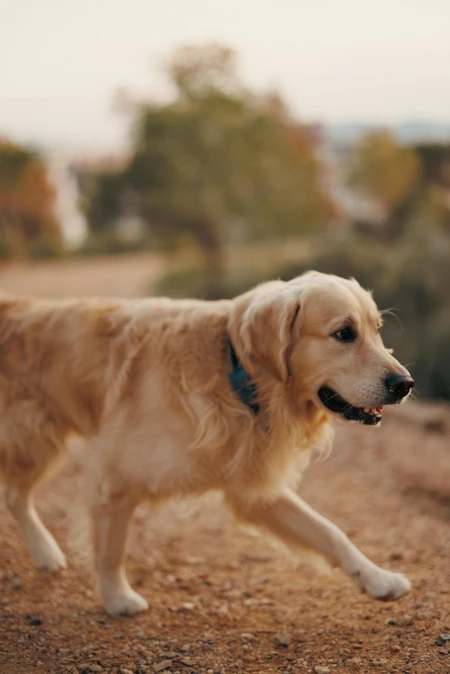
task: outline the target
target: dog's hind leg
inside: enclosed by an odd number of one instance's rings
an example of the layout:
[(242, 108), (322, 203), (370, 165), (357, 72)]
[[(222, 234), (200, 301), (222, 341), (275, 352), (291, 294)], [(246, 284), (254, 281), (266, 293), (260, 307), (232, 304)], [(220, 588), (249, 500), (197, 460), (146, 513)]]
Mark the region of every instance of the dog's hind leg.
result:
[(99, 495), (99, 502), (91, 509), (95, 565), (99, 580), (99, 591), (102, 602), (107, 612), (111, 615), (130, 615), (148, 609), (148, 602), (130, 587), (124, 567), (124, 555), (128, 526), (137, 502), (136, 498), (128, 493), (110, 494), (105, 491)]
[(46, 528), (40, 519), (35, 507), (32, 489), (6, 484), (6, 503), (22, 532), (33, 560), (38, 569), (53, 572), (66, 567), (66, 559), (54, 538)]
[(2, 433), (0, 439), (0, 478), (6, 489), (6, 503), (23, 534), (29, 551), (38, 569), (49, 571), (56, 571), (66, 566), (65, 556), (52, 536), (41, 521), (34, 504), (34, 492), (37, 485), (51, 472), (55, 470), (65, 457), (66, 452), (65, 441), (67, 428), (62, 423), (58, 423), (48, 411), (46, 403), (33, 389), (25, 388), (23, 393), (20, 382), (15, 385), (19, 393), (5, 404), (5, 390), (0, 387), (0, 412), (2, 416)]

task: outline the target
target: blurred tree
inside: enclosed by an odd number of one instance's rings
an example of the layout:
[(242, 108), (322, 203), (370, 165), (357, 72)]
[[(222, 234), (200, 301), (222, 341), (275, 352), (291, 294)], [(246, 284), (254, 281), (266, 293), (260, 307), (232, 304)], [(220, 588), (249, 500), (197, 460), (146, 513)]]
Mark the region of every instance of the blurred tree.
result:
[(450, 190), (450, 144), (436, 143), (421, 143), (413, 147), (420, 159), (422, 167), (422, 181), (428, 184), (438, 185)]
[(425, 230), (438, 241), (450, 234), (450, 145), (437, 143), (423, 143), (414, 147), (421, 163), (421, 180), (416, 191), (416, 197), (413, 211), (410, 215), (408, 228), (412, 227), (416, 233)]
[[(166, 65), (166, 71), (174, 88), (174, 100), (167, 104), (141, 104), (136, 116), (132, 155), (129, 164), (120, 176), (99, 176), (89, 205), (88, 216), (93, 228), (98, 228), (115, 213), (120, 213), (125, 193), (131, 189), (137, 196), (140, 214), (161, 240), (173, 242), (188, 234), (204, 252), (210, 288), (214, 278), (220, 284), (220, 271), (223, 267), (223, 244), (233, 239), (269, 238), (301, 233), (324, 224), (333, 211), (320, 181), (320, 168), (315, 158), (315, 139), (309, 131), (290, 116), (282, 100), (275, 96), (259, 97), (246, 90), (238, 79), (234, 51), (216, 45), (178, 49)], [(219, 288), (211, 288), (211, 294), (216, 294)]]
[[(87, 209), (90, 227), (96, 231), (101, 232), (108, 229), (117, 216), (121, 211), (120, 198), (123, 188), (123, 174), (114, 170), (101, 170), (94, 172), (92, 175), (77, 171), (82, 174), (78, 178), (82, 188), (87, 189), (89, 196), (87, 202), (82, 205)], [(87, 182), (87, 186), (82, 184)]]
[(53, 214), (53, 206), (54, 192), (48, 180), (45, 165), (36, 153), (0, 138), (0, 224), (1, 252), (3, 256), (25, 255), (32, 254), (37, 245), (41, 249), (44, 242), (49, 247), (53, 242), (57, 248), (60, 243), (60, 227)]
[(405, 208), (417, 184), (420, 173), (420, 160), (413, 149), (401, 146), (389, 131), (380, 131), (369, 134), (356, 144), (351, 155), (349, 177), (350, 183), (363, 194), (374, 200), (384, 211), (384, 225), (381, 230), (384, 239), (390, 241), (396, 238), (400, 233), (405, 220)]

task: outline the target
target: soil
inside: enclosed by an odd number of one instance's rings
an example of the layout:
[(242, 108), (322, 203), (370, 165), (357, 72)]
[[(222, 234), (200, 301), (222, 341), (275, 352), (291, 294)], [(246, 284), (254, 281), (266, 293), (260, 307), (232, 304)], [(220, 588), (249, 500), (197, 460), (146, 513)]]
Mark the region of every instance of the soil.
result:
[(216, 496), (166, 506), (156, 513), (144, 507), (136, 513), (130, 537), (127, 567), (133, 586), (149, 600), (150, 610), (135, 617), (109, 618), (103, 611), (96, 596), (94, 575), (79, 546), (71, 545), (72, 520), (78, 516), (73, 506), (83, 484), (83, 447), (72, 446), (68, 462), (61, 472), (40, 488), (37, 502), (43, 518), (69, 556), (70, 567), (57, 575), (35, 572), (16, 526), (4, 505), (0, 503), (0, 674), (133, 673), (155, 672), (217, 674), (271, 672), (325, 674), (408, 672), (415, 674), (445, 674), (450, 672), (450, 641), (444, 641), (450, 630), (450, 409), (443, 405), (411, 404), (388, 410), (380, 430), (340, 423), (334, 451), (327, 461), (311, 465), (303, 479), (298, 492), (314, 507), (339, 525), (367, 555), (380, 565), (406, 573), (414, 584), (411, 593), (396, 603), (380, 603), (359, 592), (340, 570), (318, 570), (257, 534), (237, 527)]
[(360, 593), (340, 571), (318, 571), (255, 534), (238, 528), (215, 496), (169, 506), (154, 514), (144, 507), (136, 513), (129, 544), (128, 572), (135, 587), (150, 601), (150, 611), (134, 617), (111, 619), (103, 613), (94, 589), (94, 577), (89, 564), (69, 544), (70, 532), (66, 512), (82, 487), (82, 449), (74, 447), (65, 470), (40, 489), (38, 501), (42, 516), (69, 555), (70, 567), (58, 575), (35, 572), (15, 525), (3, 505), (0, 510), (0, 674), (119, 672), (123, 674), (160, 671), (201, 673), (264, 672), (319, 672), (408, 672), (428, 674), (450, 673), (450, 644), (438, 636), (450, 633), (450, 435), (446, 429), (450, 412), (427, 408), (428, 415), (412, 404), (408, 414), (388, 414), (381, 430), (347, 426), (339, 428), (335, 449), (328, 461), (310, 466), (299, 490), (309, 503), (338, 524), (366, 554), (379, 564), (407, 573), (414, 585), (410, 594), (396, 603), (380, 603)]
[(52, 298), (101, 296), (126, 297), (141, 295), (149, 291), (152, 285), (166, 269), (166, 264), (161, 255), (146, 253), (138, 255), (122, 255), (118, 258), (111, 256), (45, 261), (31, 263), (2, 263), (0, 270), (0, 286), (2, 291), (18, 295), (28, 295)]

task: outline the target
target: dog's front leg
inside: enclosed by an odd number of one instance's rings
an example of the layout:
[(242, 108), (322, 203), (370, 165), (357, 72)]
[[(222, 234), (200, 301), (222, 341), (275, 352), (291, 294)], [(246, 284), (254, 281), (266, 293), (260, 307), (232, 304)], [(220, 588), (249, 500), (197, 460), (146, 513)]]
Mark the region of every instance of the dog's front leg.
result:
[(137, 503), (127, 495), (103, 495), (102, 502), (92, 508), (93, 540), (96, 570), (98, 574), (100, 597), (107, 612), (111, 615), (130, 615), (148, 609), (148, 603), (143, 597), (133, 590), (128, 582), (124, 566), (124, 555), (128, 526), (135, 507)]
[(340, 566), (354, 581), (357, 585), (376, 599), (395, 600), (408, 592), (411, 586), (410, 582), (404, 575), (386, 570), (377, 566), (361, 553), (357, 548), (338, 527), (317, 513), (290, 489), (286, 489), (278, 498), (267, 502), (247, 504), (238, 499), (230, 499), (232, 506), (239, 518), (266, 529), (291, 547), (312, 549), (323, 555), (334, 565)]

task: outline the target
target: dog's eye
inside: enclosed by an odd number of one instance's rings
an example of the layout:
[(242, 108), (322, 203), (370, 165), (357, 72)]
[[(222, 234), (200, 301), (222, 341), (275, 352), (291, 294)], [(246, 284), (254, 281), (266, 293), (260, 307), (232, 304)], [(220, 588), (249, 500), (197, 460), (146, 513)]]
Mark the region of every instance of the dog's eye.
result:
[(351, 327), (347, 326), (342, 328), (338, 331), (333, 334), (336, 339), (341, 342), (353, 342), (356, 338), (356, 333)]

